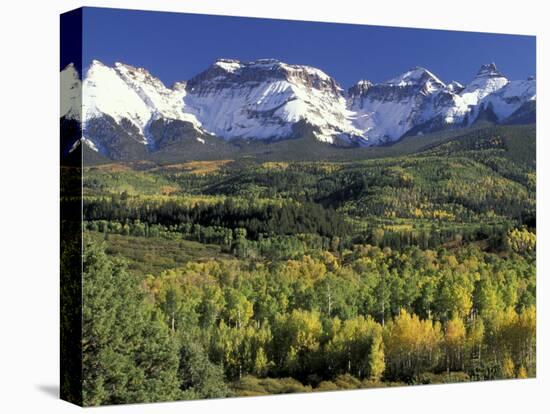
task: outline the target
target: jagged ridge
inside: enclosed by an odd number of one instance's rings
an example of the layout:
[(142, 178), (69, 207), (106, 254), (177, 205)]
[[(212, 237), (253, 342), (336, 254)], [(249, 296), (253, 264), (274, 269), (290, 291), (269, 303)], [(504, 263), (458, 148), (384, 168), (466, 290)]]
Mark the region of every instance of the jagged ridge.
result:
[[(113, 158), (124, 158), (130, 153), (141, 153), (140, 145), (145, 147), (144, 151), (154, 151), (186, 139), (205, 144), (217, 137), (227, 140), (242, 139), (278, 140), (298, 137), (304, 133), (303, 125), (309, 125), (309, 131), (318, 140), (332, 144), (368, 146), (395, 141), (406, 134), (427, 132), (441, 128), (471, 124), (482, 114), (491, 112), (497, 122), (505, 123), (507, 118), (536, 100), (536, 82), (534, 78), (520, 81), (510, 81), (499, 72), (494, 63), (482, 66), (473, 80), (464, 86), (454, 81), (447, 85), (426, 68), (415, 67), (398, 76), (377, 84), (363, 79), (345, 92), (334, 79), (319, 69), (302, 65), (292, 65), (272, 59), (243, 62), (232, 59), (219, 59), (206, 70), (186, 82), (178, 82), (169, 88), (146, 70), (121, 63), (109, 67), (96, 60), (87, 68), (82, 84), (74, 67), (70, 65), (61, 72), (62, 101), (61, 116), (70, 119), (82, 119), (82, 142), (94, 150)], [(515, 115), (515, 119), (532, 119), (522, 112), (522, 118)]]

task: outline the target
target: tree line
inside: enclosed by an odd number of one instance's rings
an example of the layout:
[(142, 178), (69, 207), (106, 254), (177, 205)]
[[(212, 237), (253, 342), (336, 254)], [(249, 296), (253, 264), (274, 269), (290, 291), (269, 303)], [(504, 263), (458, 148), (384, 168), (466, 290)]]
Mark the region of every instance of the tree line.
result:
[(142, 222), (167, 226), (175, 226), (188, 223), (195, 224), (206, 227), (220, 227), (232, 229), (245, 228), (249, 237), (256, 240), (262, 234), (275, 235), (303, 233), (312, 233), (327, 237), (340, 236), (351, 233), (351, 227), (343, 217), (330, 208), (325, 208), (315, 203), (298, 203), (287, 201), (275, 204), (258, 203), (254, 201), (244, 204), (235, 202), (233, 198), (228, 198), (220, 202), (208, 203), (200, 202), (190, 205), (171, 200), (161, 202), (145, 200), (140, 200), (136, 203), (130, 202), (124, 197), (101, 198), (93, 199), (84, 201), (84, 218), (89, 221), (102, 220), (124, 222)]

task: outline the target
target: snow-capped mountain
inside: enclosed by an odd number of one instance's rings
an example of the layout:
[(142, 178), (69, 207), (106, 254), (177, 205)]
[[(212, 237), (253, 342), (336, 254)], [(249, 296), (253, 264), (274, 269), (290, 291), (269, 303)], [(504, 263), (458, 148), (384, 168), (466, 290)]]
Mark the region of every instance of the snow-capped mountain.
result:
[(469, 106), (474, 106), (478, 104), (480, 100), (503, 87), (509, 82), (507, 78), (502, 75), (497, 69), (495, 63), (484, 65), (482, 65), (476, 76), (465, 88), (460, 94), (461, 97), (465, 104)]
[(85, 124), (93, 119), (108, 115), (118, 124), (125, 120), (129, 121), (137, 129), (144, 144), (151, 144), (148, 129), (151, 123), (158, 119), (177, 120), (191, 123), (199, 130), (200, 124), (196, 118), (186, 110), (183, 99), (186, 93), (184, 86), (179, 86), (172, 89), (167, 88), (161, 81), (142, 68), (137, 68), (120, 63), (115, 63), (114, 67), (108, 67), (95, 59), (88, 69), (82, 86), (83, 106), (83, 120)]
[(151, 75), (147, 70), (120, 63), (110, 67), (94, 59), (85, 72), (83, 81), (79, 80), (74, 66), (70, 65), (61, 72), (61, 80), (62, 96), (67, 96), (62, 102), (61, 115), (66, 118), (82, 120), (82, 142), (92, 149), (105, 154), (112, 158), (124, 158), (130, 156), (141, 156), (165, 143), (170, 143), (171, 137), (165, 136), (176, 131), (184, 132), (200, 142), (204, 133), (198, 120), (183, 106), (186, 93), (185, 83), (179, 83), (170, 88), (166, 87), (159, 79)]
[(406, 134), (415, 134), (433, 131), (451, 126), (467, 126), (474, 123), (482, 111), (488, 108), (492, 109), (497, 122), (503, 122), (527, 102), (533, 102), (536, 98), (536, 87), (534, 78), (524, 81), (510, 81), (498, 71), (495, 64), (482, 65), (474, 79), (465, 86), (455, 81), (445, 84), (427, 69), (416, 67), (393, 79), (377, 84), (362, 80), (348, 91), (348, 104), (353, 116), (354, 125), (362, 131), (362, 135), (370, 145), (394, 141)]
[(294, 126), (300, 121), (304, 121), (314, 126), (314, 134), (319, 140), (331, 143), (338, 137), (348, 138), (361, 135), (361, 131), (355, 129), (350, 121), (351, 115), (346, 107), (346, 100), (339, 85), (329, 76), (320, 70), (309, 66), (291, 65), (276, 60), (268, 59), (251, 62), (240, 62), (236, 60), (220, 59), (204, 72), (191, 79), (187, 84), (187, 94), (184, 99), (185, 106), (200, 120), (205, 130), (214, 135), (225, 138), (275, 139), (296, 136)]
[(501, 74), (493, 63), (482, 66), (472, 81), (466, 85), (453, 81), (447, 84), (425, 68), (416, 67), (379, 84), (362, 79), (345, 92), (334, 79), (319, 69), (303, 65), (293, 65), (272, 59), (244, 62), (231, 59), (219, 59), (203, 72), (190, 79), (168, 87), (146, 70), (121, 63), (110, 67), (96, 60), (85, 70), (82, 82), (73, 64), (61, 71), (62, 104), (61, 117), (81, 121), (81, 142), (96, 151), (115, 159), (135, 158), (182, 141), (206, 144), (224, 140), (277, 140), (301, 137), (306, 132), (317, 140), (336, 145), (370, 146), (397, 140), (406, 134), (413, 135), (449, 127), (469, 125), (488, 110), (495, 122), (504, 122), (513, 115), (514, 121), (532, 119), (536, 97), (536, 82), (534, 78), (521, 81), (510, 81)]
[(479, 108), (490, 108), (498, 119), (505, 119), (509, 117), (525, 105), (536, 100), (536, 80), (532, 77), (525, 80), (510, 81), (501, 88), (494, 92), (485, 96), (479, 103)]
[(432, 73), (422, 67), (416, 67), (398, 76), (378, 84), (363, 80), (349, 90), (349, 108), (352, 113), (353, 123), (362, 133), (370, 145), (375, 145), (381, 142), (396, 140), (415, 126), (423, 123), (432, 118), (435, 112), (435, 97), (445, 91), (446, 85)]

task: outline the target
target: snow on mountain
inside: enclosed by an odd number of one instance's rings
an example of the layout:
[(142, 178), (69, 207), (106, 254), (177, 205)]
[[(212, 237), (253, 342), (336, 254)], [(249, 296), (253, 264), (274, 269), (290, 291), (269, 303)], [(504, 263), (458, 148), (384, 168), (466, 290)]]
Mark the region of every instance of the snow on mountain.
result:
[(466, 87), (455, 81), (446, 85), (431, 72), (421, 67), (416, 67), (390, 80), (377, 84), (367, 81), (361, 81), (348, 91), (348, 106), (352, 113), (354, 125), (362, 131), (362, 135), (370, 145), (397, 140), (406, 133), (413, 131), (417, 133), (432, 131), (450, 125), (461, 125), (474, 123), (482, 108), (491, 105), (498, 121), (502, 121), (527, 101), (536, 99), (535, 92), (535, 80), (519, 81), (510, 81), (499, 72), (495, 64), (491, 63), (482, 66), (473, 80)]
[(536, 100), (536, 82), (534, 78), (530, 78), (525, 80), (510, 81), (504, 86), (495, 92), (484, 97), (480, 102), (480, 107), (485, 108), (490, 108), (499, 120), (505, 119), (511, 115), (523, 105), (527, 102)]
[(491, 109), (499, 123), (526, 104), (536, 99), (536, 83), (534, 79), (510, 81), (499, 72), (494, 63), (483, 65), (470, 83), (464, 86), (455, 81), (446, 84), (426, 68), (416, 67), (379, 84), (363, 79), (344, 92), (334, 79), (319, 69), (303, 65), (293, 65), (272, 59), (244, 62), (232, 59), (219, 59), (204, 71), (191, 79), (168, 87), (146, 70), (121, 63), (110, 67), (94, 59), (85, 73), (82, 83), (74, 66), (70, 65), (61, 71), (61, 117), (82, 120), (85, 143), (94, 150), (107, 153), (115, 151), (117, 157), (141, 153), (135, 143), (145, 144), (149, 151), (172, 144), (188, 137), (203, 143), (208, 135), (230, 140), (235, 138), (256, 139), (280, 139), (296, 137), (303, 133), (301, 125), (308, 124), (317, 140), (333, 144), (374, 145), (394, 141), (406, 134), (423, 133), (453, 125), (466, 125), (474, 122), (482, 110)]
[(120, 63), (116, 63), (112, 68), (98, 61), (94, 60), (86, 72), (82, 87), (82, 95), (83, 129), (86, 130), (86, 125), (90, 120), (103, 117), (105, 115), (110, 116), (119, 125), (123, 120), (127, 120), (137, 128), (144, 144), (149, 144), (147, 127), (154, 120), (160, 118), (190, 122), (199, 129), (201, 125), (194, 116), (184, 111), (183, 98), (185, 94), (185, 88), (169, 89), (158, 79), (145, 70)]
[(90, 119), (97, 118), (107, 115), (111, 117), (119, 124), (124, 118), (128, 120), (142, 133), (143, 143), (147, 142), (143, 133), (146, 125), (150, 119), (154, 110), (144, 102), (137, 92), (129, 86), (120, 75), (116, 69), (107, 66), (98, 61), (93, 61), (86, 74), (83, 84), (83, 115), (84, 131), (86, 128), (86, 124)]
[(214, 135), (225, 138), (254, 138), (258, 139), (283, 138), (293, 136), (293, 127), (300, 121), (306, 121), (315, 127), (314, 133), (319, 140), (332, 143), (337, 136), (353, 136), (360, 133), (350, 122), (346, 102), (339, 85), (330, 77), (319, 69), (301, 65), (290, 65), (276, 60), (266, 59), (250, 62), (243, 62), (221, 58), (209, 68), (189, 81), (187, 87), (187, 94), (184, 100), (186, 106), (201, 122), (206, 131)]
[(60, 117), (65, 117), (78, 120), (81, 120), (82, 102), (82, 86), (78, 72), (73, 64), (68, 64), (60, 73)]
[(100, 152), (99, 151), (97, 147), (94, 143), (94, 142), (87, 138), (83, 137), (74, 142), (74, 143), (71, 147), (68, 152), (70, 153), (74, 151), (82, 144), (86, 145), (88, 147), (92, 150), (96, 152)]
[(488, 95), (495, 92), (504, 86), (509, 82), (507, 78), (502, 75), (497, 69), (495, 63), (489, 63), (481, 66), (476, 76), (465, 88), (460, 94), (461, 97), (465, 104), (469, 106), (476, 106), (480, 101), (482, 99)]
[(437, 94), (433, 96), (431, 108), (431, 113), (428, 113), (427, 118), (437, 119), (441, 125), (458, 124), (462, 123), (467, 115), (470, 112), (470, 108), (463, 98), (454, 91), (457, 90), (461, 90), (455, 85), (448, 86), (444, 89), (443, 89)]
[(191, 123), (200, 128), (200, 124), (194, 116), (186, 112), (183, 103), (183, 99), (186, 95), (185, 84), (179, 83), (172, 89), (167, 88), (159, 79), (152, 76), (149, 72), (142, 68), (137, 68), (120, 63), (115, 63), (115, 68), (120, 76), (126, 83), (131, 88), (136, 92), (147, 106), (152, 109), (152, 118), (161, 117), (166, 119), (181, 120)]
[(446, 86), (446, 90), (448, 90), (450, 92), (457, 94), (461, 93), (464, 89), (465, 88), (463, 85), (456, 81), (453, 81), (447, 85)]
[(374, 84), (368, 81), (361, 81), (348, 91), (348, 106), (353, 115), (353, 122), (356, 127), (361, 130), (362, 136), (368, 140), (369, 146), (397, 139), (415, 126), (425, 122), (434, 116), (434, 96), (446, 90), (446, 85), (432, 73), (426, 69), (419, 67), (415, 67), (394, 78), (378, 84)]
[(445, 84), (432, 73), (426, 69), (421, 67), (415, 67), (394, 78), (384, 82), (381, 84), (397, 87), (411, 87), (423, 94), (429, 94), (445, 87)]

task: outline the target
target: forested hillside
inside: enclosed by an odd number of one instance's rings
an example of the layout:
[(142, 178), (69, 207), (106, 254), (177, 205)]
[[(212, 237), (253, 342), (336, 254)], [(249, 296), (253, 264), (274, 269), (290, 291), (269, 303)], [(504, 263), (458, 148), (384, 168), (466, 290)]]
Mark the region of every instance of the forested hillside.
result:
[[(278, 157), (279, 152), (246, 151), (232, 158), (169, 164), (151, 161), (90, 165), (83, 172), (85, 246), (84, 269), (84, 313), (85, 403), (98, 404), (264, 394), (527, 377), (536, 376), (536, 219), (535, 136), (533, 127), (498, 126), (407, 138), (390, 147), (355, 150), (335, 150), (330, 155)], [(304, 145), (290, 141), (280, 145)]]

